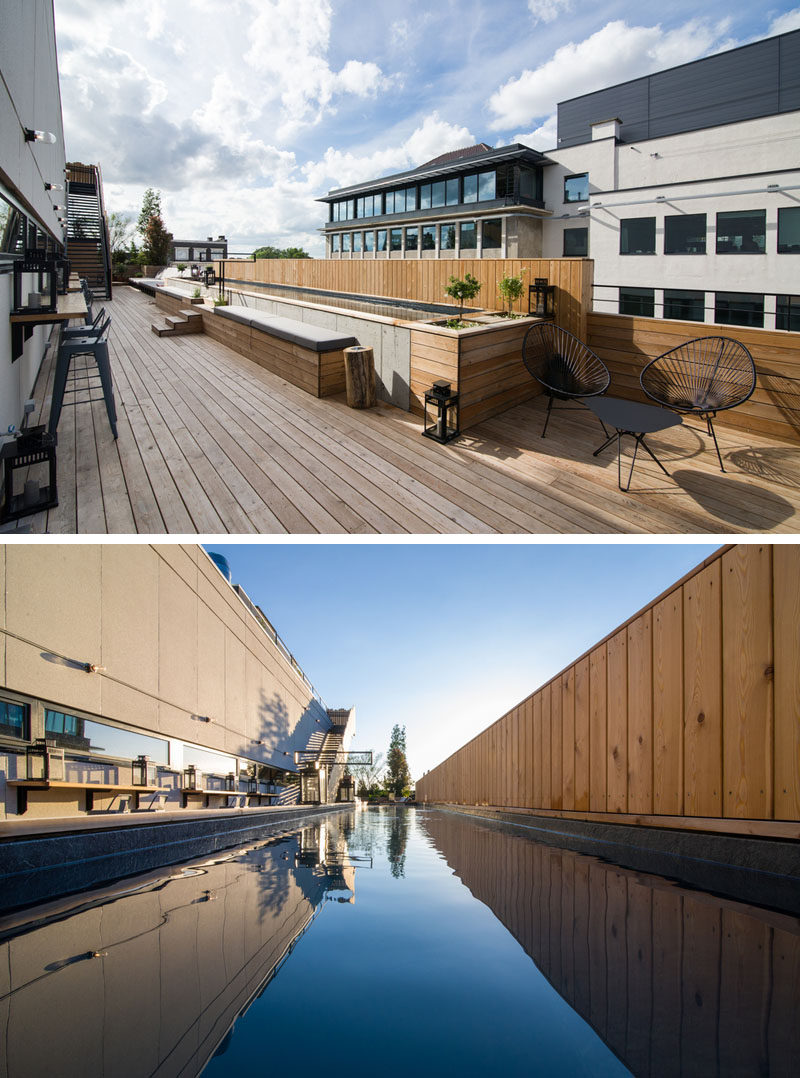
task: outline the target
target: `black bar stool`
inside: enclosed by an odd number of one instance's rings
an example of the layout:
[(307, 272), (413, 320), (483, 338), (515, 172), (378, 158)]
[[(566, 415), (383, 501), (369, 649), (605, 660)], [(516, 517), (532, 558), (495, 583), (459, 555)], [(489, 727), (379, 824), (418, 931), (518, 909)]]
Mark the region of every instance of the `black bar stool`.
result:
[(70, 367), (73, 357), (79, 355), (93, 355), (97, 366), (110, 425), (114, 438), (118, 438), (116, 409), (114, 399), (107, 339), (107, 331), (111, 320), (109, 316), (102, 326), (98, 336), (63, 340), (59, 348), (48, 428), (49, 433), (55, 434), (58, 426)]

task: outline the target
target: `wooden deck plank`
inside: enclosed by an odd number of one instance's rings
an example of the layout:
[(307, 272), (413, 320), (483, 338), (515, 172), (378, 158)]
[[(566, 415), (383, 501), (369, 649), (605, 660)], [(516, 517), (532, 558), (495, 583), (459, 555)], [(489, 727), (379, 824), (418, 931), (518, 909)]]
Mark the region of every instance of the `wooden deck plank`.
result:
[[(429, 533), (788, 533), (800, 531), (800, 448), (729, 428), (717, 430), (727, 472), (721, 473), (705, 436), (686, 425), (652, 438), (653, 447), (673, 475), (667, 477), (649, 460), (638, 457), (631, 492), (618, 491), (614, 448), (594, 459), (600, 433), (595, 418), (583, 410), (559, 411), (543, 440), (540, 435), (546, 401), (536, 397), (472, 428), (457, 441), (443, 447), (420, 437), (420, 417), (384, 405), (355, 413), (338, 397), (316, 399), (205, 334), (159, 339), (150, 332), (154, 303), (132, 289), (119, 287), (109, 308), (114, 318), (110, 340), (120, 439), (111, 438), (104, 406), (84, 393), (62, 413), (58, 445), (59, 507), (18, 521), (12, 530), (60, 533), (107, 531), (115, 533)], [(55, 349), (49, 350), (35, 389), (38, 422), (47, 420)]]

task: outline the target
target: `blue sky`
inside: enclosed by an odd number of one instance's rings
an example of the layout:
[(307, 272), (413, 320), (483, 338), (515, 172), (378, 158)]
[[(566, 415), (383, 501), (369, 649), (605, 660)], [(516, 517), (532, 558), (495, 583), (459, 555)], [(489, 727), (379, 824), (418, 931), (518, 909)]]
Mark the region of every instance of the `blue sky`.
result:
[(712, 544), (451, 544), (447, 543), (349, 544), (206, 544), (228, 558), (234, 580), (263, 609), (329, 707), (357, 706), (357, 734), (353, 747), (386, 752), (393, 724), (406, 725), (410, 767), (415, 779), (500, 716), (718, 548)]
[(414, 167), (445, 151), (483, 141), (495, 146), (521, 140), (544, 152), (554, 146), (557, 101), (800, 26), (798, 0), (758, 6), (738, 0), (712, 0), (700, 8), (686, 0), (667, 5), (623, 0), (592, 6), (577, 0), (443, 0), (439, 3), (332, 0), (54, 0), (68, 159), (101, 164), (109, 209), (137, 215), (146, 186), (162, 190), (165, 222), (178, 239), (226, 234), (235, 246), (299, 245), (320, 256), (323, 207), (314, 200), (329, 189)]

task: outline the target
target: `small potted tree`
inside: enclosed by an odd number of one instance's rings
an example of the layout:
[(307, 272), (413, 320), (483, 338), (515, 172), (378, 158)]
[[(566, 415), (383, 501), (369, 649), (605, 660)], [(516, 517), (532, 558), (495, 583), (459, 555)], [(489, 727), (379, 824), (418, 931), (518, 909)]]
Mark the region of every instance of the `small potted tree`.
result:
[(481, 283), (467, 271), (463, 280), (450, 275), (448, 286), (445, 289), (445, 294), (459, 302), (459, 314), (457, 319), (450, 319), (445, 323), (448, 328), (471, 328), (470, 324), (463, 321), (463, 313), (466, 302), (473, 299), (481, 289)]
[(522, 296), (524, 287), (523, 278), (526, 270), (523, 266), (519, 275), (515, 276), (508, 275), (503, 277), (498, 284), (498, 290), (501, 296), (507, 305), (507, 310), (504, 314), (504, 317), (513, 318), (518, 316), (513, 314), (512, 308), (514, 303)]

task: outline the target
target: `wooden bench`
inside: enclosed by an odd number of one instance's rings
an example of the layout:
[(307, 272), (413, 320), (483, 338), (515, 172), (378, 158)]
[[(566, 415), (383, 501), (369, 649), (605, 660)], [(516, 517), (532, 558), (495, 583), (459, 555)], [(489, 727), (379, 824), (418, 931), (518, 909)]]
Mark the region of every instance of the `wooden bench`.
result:
[(217, 306), (213, 312), (204, 312), (205, 330), (210, 336), (295, 385), (318, 397), (330, 396), (345, 391), (344, 349), (359, 342), (355, 337), (308, 323), (260, 311), (240, 305)]
[(187, 807), (189, 798), (193, 796), (203, 797), (203, 807), (209, 807), (210, 798), (216, 796), (228, 798), (246, 798), (245, 803), (249, 804), (251, 799), (256, 799), (258, 804), (262, 803), (261, 798), (269, 798), (273, 795), (265, 793), (251, 793), (239, 790), (229, 790), (217, 788), (194, 788), (184, 787), (180, 789), (181, 795), (181, 804), (183, 808)]
[(146, 793), (157, 794), (169, 792), (164, 788), (157, 786), (146, 786), (105, 782), (86, 782), (39, 779), (19, 779), (8, 781), (7, 785), (17, 789), (17, 812), (21, 815), (28, 810), (28, 790), (61, 790), (84, 791), (86, 796), (86, 812), (93, 811), (95, 794), (118, 794), (125, 793), (134, 795), (134, 808), (139, 809), (139, 795)]

